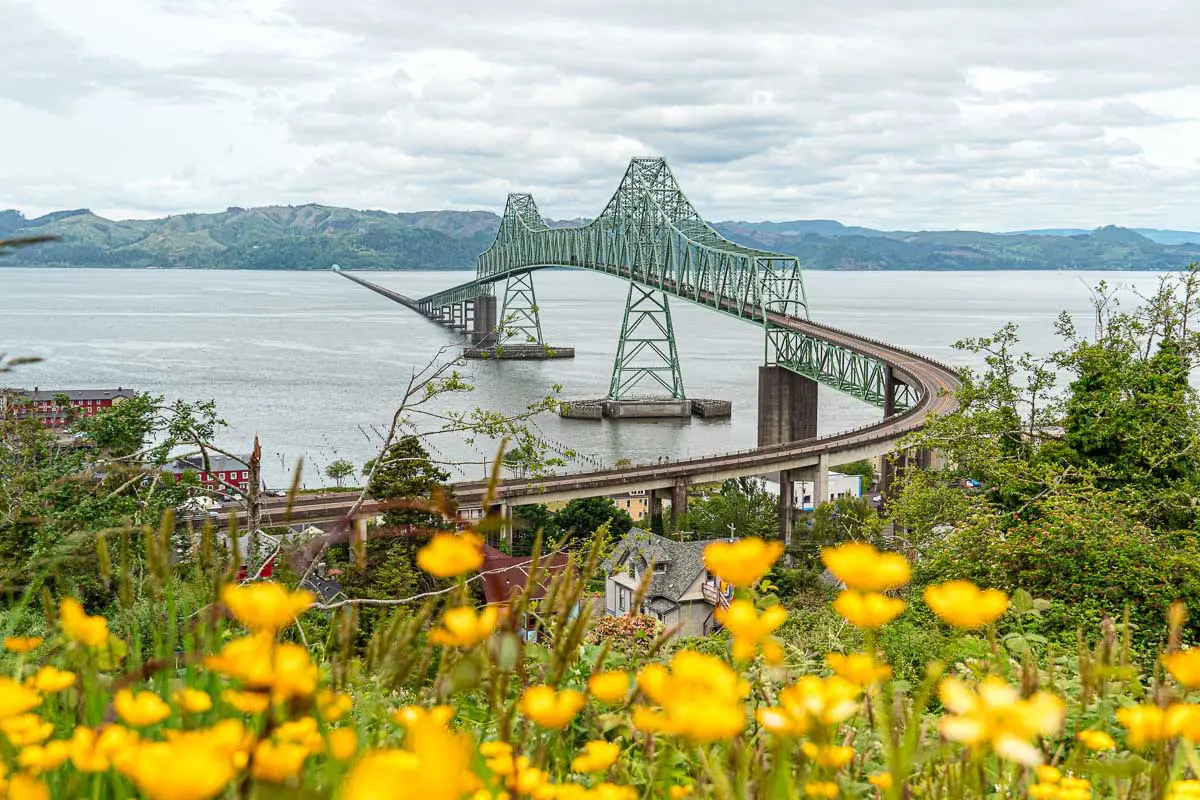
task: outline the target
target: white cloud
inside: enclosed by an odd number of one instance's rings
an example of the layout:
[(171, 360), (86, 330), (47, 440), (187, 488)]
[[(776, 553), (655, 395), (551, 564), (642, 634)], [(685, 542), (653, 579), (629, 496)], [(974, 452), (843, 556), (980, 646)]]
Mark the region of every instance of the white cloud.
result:
[(306, 201), (398, 210), (501, 207), (507, 190), (533, 190), (544, 212), (555, 217), (589, 216), (601, 210), (631, 155), (664, 154), (701, 213), (712, 219), (825, 218), (889, 228), (1008, 228), (1115, 223), (1193, 228), (1200, 224), (1200, 49), (1192, 46), (1200, 9), (1191, 2), (1100, 0), (947, 3), (930, 0), (771, 1), (618, 0), (592, 5), (543, 0), (394, 3), (377, 0), (46, 0), (12, 0), (15, 22), (0, 32), (0, 68), (15, 78), (0, 88), (0, 118), (13, 156), (0, 163), (0, 205), (36, 211), (79, 206), (141, 214)]

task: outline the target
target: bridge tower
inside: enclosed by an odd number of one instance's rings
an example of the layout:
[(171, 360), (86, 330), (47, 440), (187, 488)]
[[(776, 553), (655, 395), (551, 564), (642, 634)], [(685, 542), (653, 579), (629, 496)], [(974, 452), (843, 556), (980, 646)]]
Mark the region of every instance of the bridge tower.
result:
[(544, 347), (543, 335), (531, 271), (511, 275), (506, 279), (504, 301), (498, 325), (500, 342), (515, 340), (518, 344)]
[(617, 401), (646, 395), (635, 390), (644, 381), (651, 386), (656, 396), (664, 395), (674, 400), (685, 400), (685, 393), (667, 294), (630, 282), (625, 311), (607, 399)]

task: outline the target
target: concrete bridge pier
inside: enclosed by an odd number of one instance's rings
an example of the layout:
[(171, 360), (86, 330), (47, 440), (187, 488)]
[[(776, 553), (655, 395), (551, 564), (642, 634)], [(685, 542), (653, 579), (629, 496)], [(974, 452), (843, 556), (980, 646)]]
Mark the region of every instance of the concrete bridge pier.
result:
[(676, 481), (675, 485), (671, 488), (671, 517), (673, 530), (678, 531), (680, 522), (682, 515), (686, 514), (688, 509), (688, 485), (686, 480), (681, 479)]
[(784, 542), (786, 548), (791, 548), (794, 543), (795, 511), (795, 482), (798, 477), (799, 470), (784, 470), (780, 472), (779, 479), (780, 492), (778, 508), (780, 537)]
[(817, 433), (818, 404), (817, 382), (779, 366), (761, 366), (759, 371), (758, 416), (758, 445), (762, 447), (816, 437)]
[(495, 295), (477, 295), (475, 300), (471, 334), (471, 342), (473, 346), (489, 346), (495, 343), (495, 331), (497, 323), (497, 304)]
[(661, 489), (652, 489), (647, 492), (648, 504), (648, 513), (650, 520), (650, 528), (651, 532), (661, 534), (663, 530), (664, 501), (667, 490)]

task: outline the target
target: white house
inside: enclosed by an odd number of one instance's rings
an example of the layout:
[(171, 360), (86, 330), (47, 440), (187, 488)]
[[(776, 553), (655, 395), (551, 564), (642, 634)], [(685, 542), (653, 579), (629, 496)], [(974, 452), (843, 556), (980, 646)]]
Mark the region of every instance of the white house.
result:
[[(844, 496), (862, 497), (863, 488), (861, 475), (848, 475), (830, 471), (828, 475), (829, 498), (825, 498), (820, 502), (829, 502)], [(795, 485), (795, 506), (797, 510), (813, 511), (814, 506), (813, 499), (814, 483), (797, 481)], [(779, 497), (779, 483), (774, 481), (764, 480), (764, 486), (765, 490), (775, 496)]]
[[(714, 615), (716, 608), (729, 602), (728, 591), (722, 593), (719, 580), (704, 569), (703, 550), (711, 540), (683, 542), (657, 535), (634, 527), (615, 546), (613, 553), (602, 565), (606, 572), (605, 614), (622, 615), (633, 612), (653, 615), (670, 629), (678, 627), (676, 635), (687, 637), (708, 635), (717, 627)], [(634, 610), (633, 602), (646, 570), (653, 570), (648, 590), (640, 608)]]

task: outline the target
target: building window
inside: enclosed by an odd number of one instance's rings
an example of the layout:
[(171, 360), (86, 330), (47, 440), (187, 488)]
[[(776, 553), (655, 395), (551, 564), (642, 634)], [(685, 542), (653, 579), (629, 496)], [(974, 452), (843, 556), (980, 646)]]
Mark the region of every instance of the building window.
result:
[(656, 563), (654, 567), (654, 572), (657, 574), (662, 574), (666, 572), (666, 563)]
[(618, 610), (622, 611), (626, 611), (626, 598), (625, 589), (622, 587), (618, 587)]

